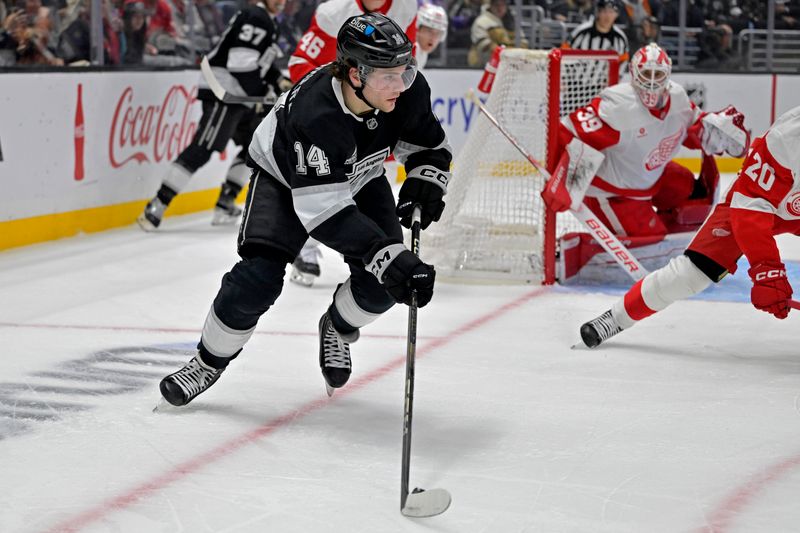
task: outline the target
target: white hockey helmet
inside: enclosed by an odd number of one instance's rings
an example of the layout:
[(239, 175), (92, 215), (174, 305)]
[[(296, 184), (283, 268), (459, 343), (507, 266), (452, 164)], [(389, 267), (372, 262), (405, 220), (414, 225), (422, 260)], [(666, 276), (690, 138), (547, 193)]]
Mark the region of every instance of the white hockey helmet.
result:
[(665, 50), (653, 42), (637, 50), (630, 62), (631, 82), (640, 99), (645, 106), (652, 109), (660, 109), (666, 104), (669, 86), (672, 62)]
[(448, 27), (448, 17), (444, 8), (438, 5), (427, 3), (421, 5), (417, 13), (417, 27), (428, 27), (442, 32), (443, 37), (447, 33)]

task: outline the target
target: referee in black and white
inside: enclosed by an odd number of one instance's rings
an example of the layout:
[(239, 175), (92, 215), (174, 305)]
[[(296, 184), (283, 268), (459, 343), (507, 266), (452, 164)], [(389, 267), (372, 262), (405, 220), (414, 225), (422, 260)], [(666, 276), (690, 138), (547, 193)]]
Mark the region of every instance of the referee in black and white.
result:
[(628, 40), (625, 34), (615, 23), (622, 7), (620, 0), (596, 0), (594, 16), (584, 23), (576, 27), (566, 43), (562, 47), (581, 50), (612, 50), (618, 53), (620, 58), (620, 72), (624, 72), (627, 67), (626, 63), (629, 59), (629, 47)]

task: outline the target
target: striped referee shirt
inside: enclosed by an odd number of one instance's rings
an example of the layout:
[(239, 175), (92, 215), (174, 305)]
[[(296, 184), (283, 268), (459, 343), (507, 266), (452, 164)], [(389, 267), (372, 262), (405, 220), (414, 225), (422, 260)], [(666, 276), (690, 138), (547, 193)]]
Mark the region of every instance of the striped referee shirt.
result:
[(566, 48), (585, 50), (615, 50), (620, 56), (620, 65), (629, 60), (629, 49), (628, 40), (624, 32), (614, 25), (610, 31), (606, 33), (596, 30), (594, 16), (586, 22), (576, 27), (569, 39)]

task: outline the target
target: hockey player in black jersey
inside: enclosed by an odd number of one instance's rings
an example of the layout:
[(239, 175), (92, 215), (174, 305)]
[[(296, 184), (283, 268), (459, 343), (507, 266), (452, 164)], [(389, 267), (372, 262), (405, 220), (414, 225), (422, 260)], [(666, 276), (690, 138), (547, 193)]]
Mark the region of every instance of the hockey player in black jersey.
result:
[[(246, 149), (258, 124), (263, 117), (260, 104), (230, 105), (217, 100), (203, 81), (198, 92), (198, 97), (202, 102), (202, 115), (194, 138), (170, 166), (155, 197), (147, 204), (144, 211), (137, 220), (141, 227), (148, 231), (158, 227), (170, 202), (187, 184), (195, 172), (207, 163), (214, 151), (222, 151), (230, 139), (242, 148), (233, 160), (219, 194), (212, 223), (219, 224), (237, 220), (242, 210), (233, 203), (249, 177), (249, 170), (246, 166)], [(253, 0), (232, 18), (221, 39), (207, 57), (217, 79), (228, 93), (239, 96), (261, 96), (273, 91), (277, 94), (291, 87), (290, 81), (282, 76), (279, 69), (271, 64), (280, 52), (277, 46), (277, 25), (274, 19), (283, 9), (285, 0)]]
[[(337, 35), (337, 60), (306, 75), (290, 92), (284, 94), (256, 131), (248, 152), (254, 168), (238, 242), (239, 262), (225, 276), (205, 322), (197, 354), (185, 367), (161, 380), (162, 397), (173, 405), (185, 405), (215, 382), (252, 334), (259, 319), (280, 295), (287, 263), (291, 263), (309, 235), (342, 254), (351, 271), (348, 279), (336, 288), (331, 305), (319, 321), (319, 362), (329, 393), (346, 383), (352, 371), (349, 344), (358, 340), (360, 330), (398, 302), (409, 304), (412, 290), (416, 290), (420, 308), (432, 298), (435, 274), (433, 266), (423, 263), (402, 244), (401, 224), (409, 227), (414, 204), (422, 207), (422, 229), (441, 217), (452, 155), (444, 132), (431, 110), (430, 90), (423, 76), (417, 74), (410, 41), (399, 26), (381, 14), (362, 14), (348, 19)], [(384, 170), (384, 162), (391, 153), (406, 167), (408, 176), (400, 191), (397, 207)]]

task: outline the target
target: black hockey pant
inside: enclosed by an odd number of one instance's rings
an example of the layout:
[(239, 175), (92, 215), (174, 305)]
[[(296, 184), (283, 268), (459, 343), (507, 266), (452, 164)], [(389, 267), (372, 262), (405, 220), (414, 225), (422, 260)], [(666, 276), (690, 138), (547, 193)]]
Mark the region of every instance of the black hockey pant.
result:
[[(260, 317), (274, 304), (282, 290), (286, 267), (298, 254), (308, 235), (294, 211), (290, 190), (269, 176), (262, 174), (256, 183), (252, 178), (238, 242), (241, 259), (224, 278), (205, 323), (199, 347), (202, 359), (209, 365), (219, 368), (226, 366), (239, 352), (252, 334)], [(394, 305), (394, 301), (374, 276), (365, 269), (362, 258), (344, 257), (351, 273), (348, 281), (338, 286), (329, 309), (335, 328), (345, 334), (371, 322)], [(402, 240), (402, 232), (395, 211), (394, 197), (387, 179), (380, 178), (371, 181), (361, 189), (354, 199), (358, 208), (373, 220), (390, 237)], [(308, 318), (315, 323), (318, 316)]]

